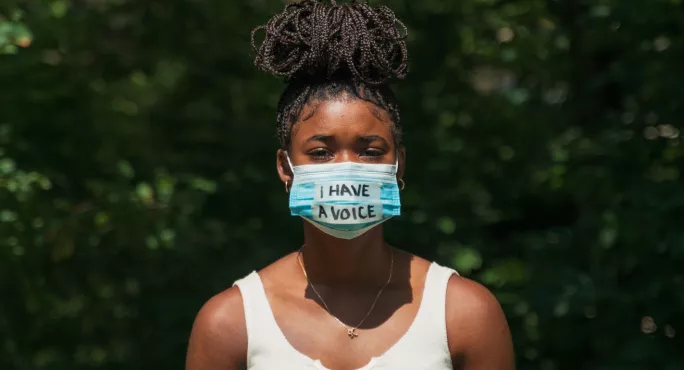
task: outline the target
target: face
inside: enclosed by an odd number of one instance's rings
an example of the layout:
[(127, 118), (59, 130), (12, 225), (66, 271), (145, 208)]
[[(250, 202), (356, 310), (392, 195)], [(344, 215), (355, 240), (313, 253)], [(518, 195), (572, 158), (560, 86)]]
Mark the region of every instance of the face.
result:
[[(391, 122), (387, 112), (368, 102), (353, 98), (341, 98), (336, 100), (320, 101), (309, 104), (303, 109), (300, 120), (294, 124), (291, 133), (291, 146), (288, 154), (293, 165), (351, 162), (381, 164), (394, 164), (398, 157), (399, 167), (397, 173), (398, 178), (403, 177), (405, 153), (403, 146), (396, 147), (393, 139)], [(281, 180), (286, 184), (292, 184), (292, 173), (283, 150), (278, 151), (278, 170)]]

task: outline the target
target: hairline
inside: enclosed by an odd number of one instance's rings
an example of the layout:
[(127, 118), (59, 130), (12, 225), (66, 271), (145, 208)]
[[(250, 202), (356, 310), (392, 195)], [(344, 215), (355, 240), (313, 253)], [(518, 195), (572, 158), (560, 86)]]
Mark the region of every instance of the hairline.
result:
[[(388, 85), (371, 86), (367, 86), (362, 82), (360, 82), (353, 80), (330, 80), (325, 82), (305, 84), (305, 86), (311, 89), (296, 118), (286, 121), (288, 131), (287, 140), (283, 143), (281, 140), (281, 148), (287, 150), (291, 148), (291, 138), (296, 124), (308, 120), (315, 114), (318, 107), (322, 102), (329, 101), (351, 101), (354, 99), (366, 102), (371, 103), (369, 109), (374, 116), (379, 119), (385, 121), (391, 125), (392, 141), (397, 147), (401, 145), (401, 136), (402, 130), (399, 126), (399, 123), (395, 120), (395, 116), (390, 110), (369, 98), (365, 98), (363, 91), (369, 88), (374, 88), (382, 95), (381, 89), (384, 87), (392, 94), (392, 92)], [(329, 91), (330, 86), (335, 83), (339, 83), (343, 86), (339, 92), (333, 93)], [(315, 104), (303, 119), (302, 115), (307, 106), (310, 106)], [(281, 96), (281, 101), (285, 98), (289, 85), (283, 92)], [(324, 92), (323, 96), (311, 96), (314, 91), (319, 93)], [(383, 118), (379, 111), (383, 111), (387, 116)], [(396, 99), (392, 96), (397, 106)]]

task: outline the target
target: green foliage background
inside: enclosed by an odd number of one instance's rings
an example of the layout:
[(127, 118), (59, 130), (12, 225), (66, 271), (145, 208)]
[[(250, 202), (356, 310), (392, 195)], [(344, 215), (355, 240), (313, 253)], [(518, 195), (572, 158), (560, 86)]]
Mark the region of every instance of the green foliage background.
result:
[[(300, 246), (300, 221), (289, 216), (286, 198), (275, 172), (274, 110), (282, 83), (253, 70), (248, 32), (284, 5), (280, 1), (160, 0), (33, 0), (0, 3), (0, 223), (0, 369), (182, 369), (191, 320), (205, 299), (229, 286), (233, 280)], [(403, 216), (387, 226), (388, 239), (396, 245), (453, 267), (490, 287), (503, 303), (514, 335), (519, 369), (570, 370), (684, 369), (684, 211), (683, 146), (678, 132), (684, 110), (684, 3), (680, 0), (385, 0), (410, 27), (411, 74), (397, 89), (403, 108), (408, 156)]]

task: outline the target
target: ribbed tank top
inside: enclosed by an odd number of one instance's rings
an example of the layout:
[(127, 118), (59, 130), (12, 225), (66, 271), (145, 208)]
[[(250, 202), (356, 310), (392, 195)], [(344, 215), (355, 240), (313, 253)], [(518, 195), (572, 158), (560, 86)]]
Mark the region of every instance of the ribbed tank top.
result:
[[(458, 272), (432, 262), (428, 270), (423, 294), (416, 317), (404, 335), (388, 350), (384, 354), (372, 358), (368, 364), (357, 370), (453, 370), (447, 340), (446, 317), (446, 291), (449, 278)], [(323, 366), (320, 360), (310, 358), (297, 350), (290, 344), (278, 325), (271, 309), (260, 277), (256, 271), (235, 282), (242, 294), (246, 323), (248, 344), (247, 363), (247, 370), (271, 370), (275, 369), (302, 370), (307, 369), (330, 370)]]

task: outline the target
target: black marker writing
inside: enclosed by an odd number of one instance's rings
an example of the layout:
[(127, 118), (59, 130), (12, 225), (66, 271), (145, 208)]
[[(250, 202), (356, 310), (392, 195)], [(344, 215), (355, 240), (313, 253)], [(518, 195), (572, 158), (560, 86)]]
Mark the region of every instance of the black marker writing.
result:
[[(333, 185), (330, 185), (328, 191), (329, 197), (338, 196), (355, 196), (370, 197), (370, 188), (369, 184), (348, 184), (337, 184)], [(323, 188), (321, 185), (320, 194), (320, 198), (323, 199), (324, 195)]]
[(345, 206), (329, 206), (330, 216), (323, 205), (319, 205), (318, 215), (318, 219), (325, 219), (332, 218), (333, 221), (363, 220), (375, 218), (377, 214), (375, 209), (376, 205), (367, 205)]

